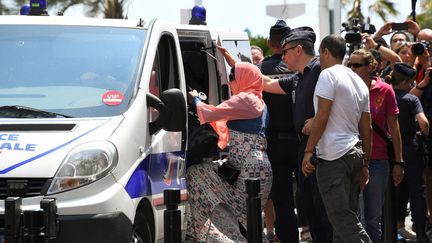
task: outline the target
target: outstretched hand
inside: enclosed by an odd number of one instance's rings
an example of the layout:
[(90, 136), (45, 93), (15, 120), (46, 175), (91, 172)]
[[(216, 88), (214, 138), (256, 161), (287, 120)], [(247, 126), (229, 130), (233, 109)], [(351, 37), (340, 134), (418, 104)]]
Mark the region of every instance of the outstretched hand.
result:
[(217, 48), (222, 54), (231, 68), (232, 67), (235, 65), (236, 61), (236, 60), (230, 52), (225, 47), (218, 45), (216, 45)]
[(194, 97), (198, 96), (198, 94), (197, 90), (193, 90), (188, 92), (188, 98), (187, 96), (188, 100), (188, 104), (191, 104), (193, 99), (194, 99)]

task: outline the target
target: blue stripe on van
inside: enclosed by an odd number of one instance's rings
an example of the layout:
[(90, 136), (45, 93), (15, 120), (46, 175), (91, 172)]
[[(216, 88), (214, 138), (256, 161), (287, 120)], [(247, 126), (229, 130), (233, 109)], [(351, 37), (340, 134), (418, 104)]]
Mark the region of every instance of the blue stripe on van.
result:
[(155, 154), (151, 154), (144, 159), (135, 170), (126, 185), (125, 188), (131, 198), (136, 198), (163, 193), (164, 189), (173, 188), (186, 189), (185, 174), (184, 152), (177, 151), (179, 152), (171, 152)]
[(60, 145), (42, 153), (30, 158), (15, 164), (2, 170), (0, 170), (0, 174), (5, 174), (15, 169), (33, 161), (40, 158), (45, 156), (58, 150), (66, 146), (84, 136), (92, 132), (98, 128), (102, 126), (108, 122), (109, 121), (107, 121), (102, 124), (78, 136)]

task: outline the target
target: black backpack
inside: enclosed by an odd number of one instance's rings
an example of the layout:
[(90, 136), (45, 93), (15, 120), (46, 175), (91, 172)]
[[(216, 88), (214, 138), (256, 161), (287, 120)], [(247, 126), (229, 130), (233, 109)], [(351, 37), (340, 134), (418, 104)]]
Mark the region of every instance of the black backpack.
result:
[(208, 124), (199, 125), (198, 116), (191, 110), (188, 115), (188, 126), (189, 130), (188, 139), (188, 144), (186, 156), (186, 164), (187, 168), (193, 165), (198, 164), (203, 162), (203, 159), (208, 158), (214, 160), (218, 159), (219, 150), (217, 145), (218, 141), (218, 136), (214, 129)]

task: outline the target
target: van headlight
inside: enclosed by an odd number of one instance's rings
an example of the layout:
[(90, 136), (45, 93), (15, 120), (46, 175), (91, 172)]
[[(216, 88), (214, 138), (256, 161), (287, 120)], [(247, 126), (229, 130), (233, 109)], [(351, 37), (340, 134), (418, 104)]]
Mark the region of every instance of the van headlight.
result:
[(109, 142), (104, 141), (102, 142), (95, 142), (83, 144), (76, 147), (66, 156), (58, 171), (57, 171), (49, 188), (47, 194), (52, 194), (76, 188), (93, 182), (107, 175), (116, 166), (118, 158), (115, 146)]

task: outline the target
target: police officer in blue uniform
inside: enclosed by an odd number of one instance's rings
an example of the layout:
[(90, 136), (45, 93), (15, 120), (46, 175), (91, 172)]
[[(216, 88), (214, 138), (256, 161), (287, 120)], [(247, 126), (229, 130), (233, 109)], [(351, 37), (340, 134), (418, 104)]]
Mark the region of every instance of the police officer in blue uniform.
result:
[[(264, 91), (281, 94), (291, 95), (294, 102), (293, 118), (294, 122), (294, 128), (298, 136), (299, 143), (297, 161), (298, 168), (301, 169), (301, 164), (306, 146), (308, 137), (302, 131), (307, 120), (314, 117), (315, 113), (313, 103), (313, 99), (314, 91), (321, 69), (318, 57), (315, 56), (314, 45), (316, 36), (312, 28), (308, 27), (299, 27), (291, 30), (282, 42), (283, 52), (283, 59), (287, 64), (289, 68), (296, 72), (294, 75), (277, 80), (264, 77)], [(317, 184), (315, 172), (306, 177), (300, 171), (299, 176), (299, 185), (302, 205), (304, 209), (308, 222), (313, 242), (318, 243), (328, 243), (332, 242), (333, 236), (333, 230), (327, 216), (326, 212)], [(291, 148), (286, 148), (287, 152)]]
[[(403, 158), (405, 162), (405, 176), (404, 181), (409, 197), (413, 221), (415, 225), (417, 242), (427, 243), (429, 240), (425, 232), (426, 220), (426, 201), (424, 195), (424, 184), (423, 173), (425, 166), (424, 160), (420, 153), (416, 137), (416, 120), (418, 121), (422, 134), (429, 135), (429, 125), (421, 104), (419, 99), (415, 96), (409, 93), (413, 79), (417, 72), (410, 66), (404, 63), (396, 63), (390, 79), (395, 92), (398, 106), (400, 112), (398, 116), (399, 123), (402, 140)], [(404, 189), (399, 187), (399, 190)]]
[[(291, 94), (287, 95), (280, 95), (263, 92), (263, 98), (268, 108), (270, 119), (267, 131), (267, 139), (268, 141), (267, 152), (273, 171), (273, 183), (270, 198), (273, 202), (276, 217), (275, 224), (276, 234), (281, 243), (294, 243), (299, 242), (297, 222), (295, 211), (293, 187), (293, 173), (297, 173), (297, 151), (298, 141), (293, 122), (293, 107)], [(281, 40), (290, 30), (284, 20), (278, 20), (275, 25), (270, 28), (269, 38), (266, 45), (272, 50), (272, 55), (264, 59), (260, 66), (262, 74), (275, 78), (280, 78), (294, 74), (288, 70), (287, 65), (282, 61), (282, 51)]]

